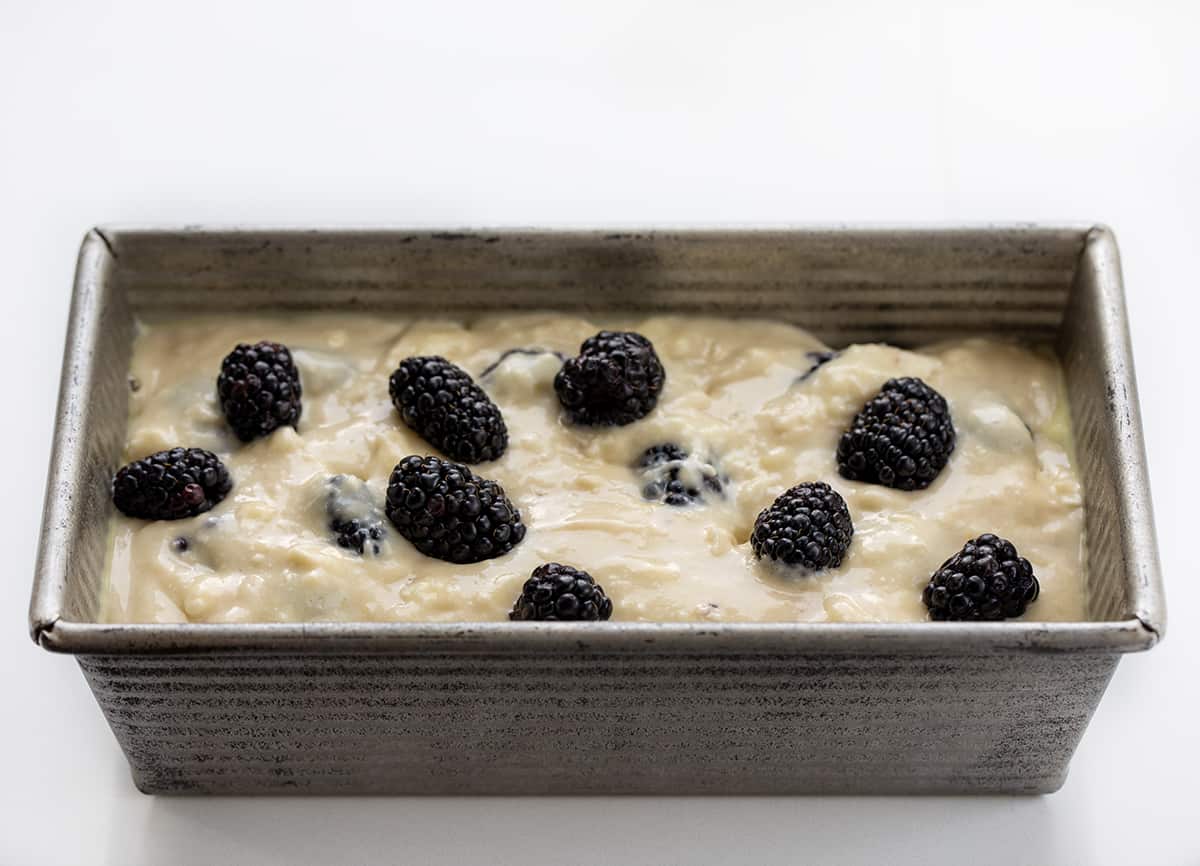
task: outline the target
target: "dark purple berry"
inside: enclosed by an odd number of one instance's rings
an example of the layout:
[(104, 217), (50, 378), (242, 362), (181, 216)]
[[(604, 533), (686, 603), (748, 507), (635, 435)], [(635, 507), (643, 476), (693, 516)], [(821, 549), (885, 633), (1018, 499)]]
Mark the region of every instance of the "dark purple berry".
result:
[(643, 498), (660, 501), (670, 506), (684, 506), (704, 501), (706, 494), (722, 496), (725, 480), (710, 462), (698, 463), (685, 472), (682, 465), (689, 459), (689, 454), (673, 442), (653, 446), (642, 453), (634, 467), (639, 474)]
[(1019, 617), (1040, 594), (1040, 585), (1028, 560), (1021, 558), (1012, 543), (993, 534), (984, 534), (968, 542), (933, 574), (923, 592), (922, 599), (933, 620), (994, 621)]
[(622, 426), (639, 420), (655, 408), (665, 380), (665, 372), (651, 342), (642, 335), (630, 332), (603, 331), (585, 341), (578, 356), (567, 360), (554, 379), (554, 387), (561, 403), (571, 421), (579, 425)]
[(379, 555), (381, 551), (386, 534), (383, 515), (365, 482), (353, 476), (337, 475), (329, 479), (326, 486), (325, 511), (334, 540), (338, 546), (361, 554)]
[(854, 530), (850, 514), (842, 496), (827, 484), (820, 482), (806, 482), (792, 487), (777, 498), (772, 505), (758, 514), (750, 540), (756, 557), (765, 557), (788, 566), (798, 566), (811, 572), (840, 566), (850, 544)]
[(584, 571), (558, 563), (547, 563), (534, 569), (509, 615), (510, 620), (527, 621), (586, 621), (609, 620), (613, 611), (612, 602), (590, 574)]
[(464, 370), (440, 356), (419, 356), (403, 359), (390, 379), (389, 388), (392, 401), (404, 422), (426, 441), (454, 460), (472, 464), (498, 459), (507, 450), (508, 438), (506, 424), (498, 407)]
[(301, 384), (298, 370), (287, 347), (275, 342), (263, 341), (253, 345), (239, 344), (223, 361), (217, 384), (219, 401), (228, 423), (240, 440), (249, 441), (266, 435), (281, 426), (296, 427), (301, 411)]
[(508, 552), (524, 538), (526, 531), (519, 512), (497, 482), (475, 475), (467, 466), (432, 456), (414, 456), (405, 457), (393, 470), (387, 491), (386, 514), (399, 533), (425, 555), (454, 563), (472, 563), (500, 556)]
[(841, 437), (837, 450), (838, 470), (846, 479), (878, 484), (906, 491), (923, 489), (933, 482), (946, 465), (955, 446), (956, 436), (946, 399), (918, 378), (889, 379), (877, 395), (867, 402)]
[(224, 464), (211, 452), (196, 448), (175, 448), (156, 453), (126, 465), (115, 474), (112, 484), (113, 501), (117, 508), (130, 517), (152, 520), (170, 520), (190, 517), (209, 510), (226, 496), (232, 487), (232, 481)]

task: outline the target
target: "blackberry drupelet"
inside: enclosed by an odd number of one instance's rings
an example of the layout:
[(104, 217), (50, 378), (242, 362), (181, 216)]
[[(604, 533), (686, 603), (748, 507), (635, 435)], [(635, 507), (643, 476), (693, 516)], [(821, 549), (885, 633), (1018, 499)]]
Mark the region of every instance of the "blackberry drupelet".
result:
[(224, 464), (211, 452), (196, 448), (175, 448), (158, 452), (124, 466), (115, 474), (112, 485), (113, 501), (117, 508), (130, 517), (152, 520), (172, 520), (190, 517), (209, 510), (226, 496), (232, 487), (232, 481)]
[(613, 610), (612, 602), (590, 574), (570, 566), (552, 562), (538, 566), (524, 584), (522, 591), (509, 615), (510, 620), (565, 621), (586, 621), (609, 620)]
[(650, 500), (660, 500), (670, 506), (684, 506), (704, 501), (706, 492), (723, 496), (723, 480), (716, 468), (708, 462), (688, 464), (689, 454), (674, 443), (663, 443), (647, 449), (639, 458), (634, 468), (641, 476), (643, 497)]
[(498, 459), (505, 452), (508, 442), (507, 428), (499, 408), (464, 370), (439, 355), (404, 358), (390, 378), (389, 389), (392, 401), (404, 422), (430, 444), (454, 460), (467, 463), (478, 463)]
[(287, 347), (276, 342), (263, 341), (253, 345), (239, 344), (223, 361), (217, 383), (219, 401), (228, 423), (240, 440), (249, 441), (266, 435), (281, 426), (296, 426), (302, 410), (301, 398), (302, 392), (299, 372)]
[(655, 408), (665, 380), (665, 372), (651, 342), (642, 335), (630, 332), (603, 331), (583, 342), (578, 357), (568, 359), (555, 377), (554, 386), (560, 401), (571, 421), (579, 425), (622, 426), (639, 420)]
[(765, 557), (789, 566), (800, 566), (810, 571), (840, 566), (851, 542), (854, 530), (850, 514), (842, 496), (827, 484), (820, 482), (805, 482), (792, 487), (777, 498), (772, 505), (758, 514), (750, 540), (756, 557)]
[(994, 621), (1021, 616), (1040, 593), (1040, 585), (1028, 560), (1021, 558), (1012, 543), (993, 534), (984, 534), (968, 542), (933, 574), (921, 597), (933, 620)]
[(842, 477), (908, 491), (923, 489), (933, 482), (947, 463), (955, 447), (956, 435), (946, 400), (939, 393), (917, 378), (889, 379), (877, 395), (867, 402), (841, 437), (837, 450), (838, 469)]
[(325, 513), (335, 541), (340, 547), (362, 554), (380, 554), (386, 533), (383, 523), (383, 514), (377, 506), (366, 483), (354, 476), (336, 475), (329, 479), (326, 486), (325, 503)]
[(436, 457), (412, 455), (403, 459), (395, 468), (390, 478), (385, 509), (389, 519), (401, 534), (426, 556), (460, 564), (476, 562), (504, 555), (524, 538), (526, 530), (519, 511), (508, 498), (499, 483), (474, 475), (468, 467)]

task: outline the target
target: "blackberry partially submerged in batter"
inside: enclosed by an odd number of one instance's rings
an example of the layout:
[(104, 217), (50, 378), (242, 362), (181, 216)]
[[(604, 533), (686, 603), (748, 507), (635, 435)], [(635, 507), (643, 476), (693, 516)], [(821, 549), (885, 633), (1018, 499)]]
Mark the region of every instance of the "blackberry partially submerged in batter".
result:
[(765, 557), (788, 566), (798, 566), (810, 571), (839, 567), (851, 542), (854, 530), (850, 514), (842, 495), (823, 482), (805, 482), (792, 487), (777, 498), (772, 505), (758, 514), (750, 540), (753, 551), (760, 558)]
[(365, 482), (355, 477), (346, 475), (335, 475), (327, 481), (325, 496), (325, 514), (329, 522), (329, 527), (338, 546), (361, 554), (380, 555), (386, 534), (383, 516)]
[(799, 384), (806, 381), (816, 374), (821, 367), (838, 357), (839, 353), (833, 350), (824, 350), (822, 351), (811, 351), (807, 353), (807, 357), (811, 365), (806, 371), (795, 379), (794, 384)]
[(590, 574), (584, 571), (558, 563), (548, 563), (535, 568), (509, 614), (510, 620), (525, 621), (588, 621), (609, 620), (613, 611), (612, 602)]
[(555, 377), (554, 388), (571, 422), (582, 425), (607, 426), (623, 426), (643, 418), (656, 407), (665, 379), (665, 372), (650, 340), (637, 333), (603, 331), (583, 342), (578, 357), (568, 359)]
[(282, 425), (295, 427), (301, 414), (301, 399), (302, 391), (299, 373), (288, 347), (271, 341), (263, 341), (252, 345), (240, 343), (223, 361), (217, 384), (219, 401), (228, 423), (240, 440), (248, 441), (267, 435)]
[(956, 443), (956, 435), (946, 400), (936, 391), (918, 378), (889, 379), (877, 395), (867, 402), (841, 437), (837, 450), (838, 469), (842, 477), (908, 491), (923, 489), (933, 482), (947, 463)]
[(419, 356), (403, 359), (390, 378), (389, 389), (392, 401), (405, 423), (433, 446), (455, 460), (467, 463), (478, 463), (498, 459), (505, 452), (508, 442), (507, 428), (499, 408), (462, 368), (439, 356)]
[(967, 543), (934, 573), (922, 594), (922, 601), (929, 610), (932, 620), (980, 621), (995, 621), (1021, 616), (1040, 593), (1040, 585), (1028, 560), (1020, 556), (1011, 542), (992, 534), (983, 534)]
[(515, 357), (537, 358), (543, 356), (554, 356), (559, 362), (563, 362), (567, 359), (561, 352), (535, 347), (519, 347), (506, 350), (493, 362), (486, 367), (479, 375), (480, 380), (486, 380), (511, 358)]
[(670, 506), (685, 506), (703, 501), (706, 494), (722, 496), (725, 480), (710, 462), (690, 461), (688, 453), (673, 442), (653, 446), (642, 453), (634, 467), (641, 477), (643, 497), (650, 500), (659, 500)]
[(115, 474), (112, 485), (113, 501), (117, 508), (130, 517), (151, 520), (172, 520), (190, 517), (207, 511), (224, 499), (232, 487), (232, 481), (224, 464), (211, 452), (196, 448), (175, 448), (156, 453), (126, 465)]
[(500, 556), (508, 552), (524, 538), (526, 531), (520, 513), (497, 482), (474, 475), (467, 466), (435, 457), (414, 455), (405, 458), (396, 466), (390, 477), (385, 508), (387, 516), (399, 533), (425, 555), (454, 563), (472, 563)]

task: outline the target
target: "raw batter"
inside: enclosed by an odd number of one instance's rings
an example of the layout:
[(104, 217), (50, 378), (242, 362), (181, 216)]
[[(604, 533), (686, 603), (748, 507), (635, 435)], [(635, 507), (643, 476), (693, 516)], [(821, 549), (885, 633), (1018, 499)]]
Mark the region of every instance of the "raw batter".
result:
[[(1085, 619), (1081, 488), (1072, 466), (1070, 428), (1061, 372), (1051, 353), (975, 338), (911, 352), (883, 345), (855, 345), (813, 370), (817, 354), (829, 348), (802, 330), (774, 322), (676, 317), (591, 320), (554, 314), (489, 317), (471, 323), (323, 314), (272, 318), (195, 317), (143, 323), (134, 351), (126, 461), (177, 445), (206, 448), (220, 455), (234, 479), (233, 491), (210, 512), (186, 520), (146, 522), (115, 514), (110, 545), (109, 583), (101, 619), (108, 622), (415, 621), (504, 621), (532, 568), (552, 560), (590, 571), (614, 602), (613, 620), (802, 621), (925, 621), (921, 590), (934, 570), (968, 539), (988, 531), (1009, 538), (1032, 563), (1043, 589), (1024, 619)], [(442, 354), (471, 373), (503, 411), (511, 440), (503, 458), (471, 468), (502, 484), (529, 528), (523, 543), (501, 558), (464, 566), (424, 557), (385, 522), (378, 555), (342, 549), (333, 542), (325, 509), (332, 475), (357, 476), (381, 507), (389, 473), (404, 455), (432, 453), (431, 447), (402, 423), (388, 397), (388, 376), (405, 356)], [(905, 492), (841, 478), (834, 457), (840, 433), (887, 378), (919, 376), (948, 399), (959, 441), (948, 465), (927, 491)], [(650, 416), (622, 428), (575, 427), (564, 420), (551, 383), (562, 361), (552, 353), (513, 353), (483, 377), (507, 349), (535, 347), (571, 355), (602, 326), (637, 331), (652, 340), (667, 372), (664, 394)], [(756, 515), (787, 487), (808, 479), (826, 481), (844, 496), (854, 521), (854, 539), (840, 568), (808, 577), (784, 576), (753, 557), (748, 540)], [(293, 351), (304, 387), (299, 431), (286, 426), (252, 443), (241, 444), (226, 426), (213, 386), (222, 358), (238, 343), (264, 339), (286, 343)], [(720, 494), (706, 488), (704, 502), (679, 508), (642, 497), (650, 478), (634, 467), (645, 450), (669, 442), (693, 455), (693, 476), (701, 482), (709, 464), (720, 474)]]

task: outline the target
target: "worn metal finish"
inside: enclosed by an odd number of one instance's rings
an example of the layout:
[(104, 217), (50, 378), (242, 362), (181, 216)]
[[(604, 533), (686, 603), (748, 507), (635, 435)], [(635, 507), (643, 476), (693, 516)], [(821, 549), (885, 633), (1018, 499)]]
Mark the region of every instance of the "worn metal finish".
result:
[(937, 655), (891, 657), (874, 654), (662, 654), (648, 647), (635, 654), (332, 655), (135, 657), (80, 656), (81, 664), (132, 764), (137, 785), (153, 792), (496, 793), (827, 792), (1039, 792), (1059, 787), (1071, 754), (1116, 664), (1115, 656), (1003, 653), (945, 659)]
[[(1054, 790), (1122, 652), (1150, 648), (1163, 635), (1165, 616), (1115, 240), (1104, 228), (983, 227), (978, 229), (559, 232), (93, 230), (85, 239), (77, 273), (30, 624), (34, 639), (49, 650), (75, 653), (143, 791), (158, 793), (425, 792), (555, 793), (568, 792), (1042, 792)], [(874, 338), (907, 344), (962, 333), (1004, 333), (1058, 346), (1067, 374), (1086, 498), (1091, 622), (973, 624), (421, 624), (103, 625), (95, 623), (109, 510), (107, 485), (122, 449), (127, 403), (125, 383), (134, 315), (149, 310), (317, 310), (334, 307), (452, 313), (521, 309), (676, 311), (780, 318), (800, 324), (833, 343)]]

